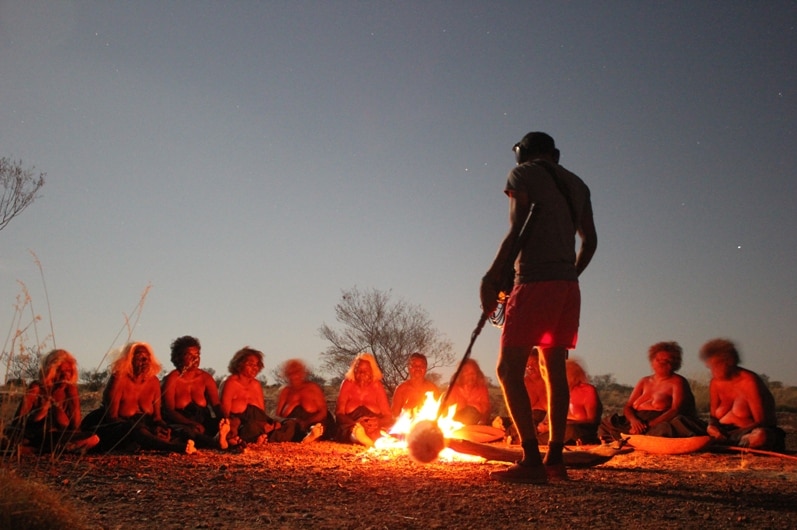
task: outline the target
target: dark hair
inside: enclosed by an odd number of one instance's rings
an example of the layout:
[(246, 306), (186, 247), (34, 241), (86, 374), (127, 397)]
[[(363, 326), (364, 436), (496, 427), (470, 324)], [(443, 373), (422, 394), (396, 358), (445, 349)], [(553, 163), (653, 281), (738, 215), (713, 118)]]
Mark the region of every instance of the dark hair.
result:
[(740, 363), (740, 355), (735, 345), (732, 341), (725, 339), (717, 338), (707, 342), (701, 347), (699, 357), (704, 362), (713, 357), (722, 357), (735, 367)]
[(530, 132), (524, 136), (518, 145), (524, 148), (530, 155), (550, 153), (554, 152), (556, 148), (554, 139), (546, 133), (542, 132)]
[(181, 368), (182, 363), (186, 350), (190, 347), (196, 347), (201, 350), (201, 346), (200, 342), (197, 338), (190, 336), (183, 336), (174, 340), (171, 345), (171, 362), (177, 369)]
[(649, 361), (652, 361), (657, 352), (663, 351), (669, 354), (673, 361), (671, 368), (675, 372), (679, 370), (682, 364), (682, 359), (683, 351), (681, 346), (675, 341), (664, 341), (652, 345), (648, 351), (648, 355)]
[(238, 374), (241, 367), (248, 357), (253, 356), (258, 360), (259, 369), (258, 371), (262, 370), (264, 366), (263, 357), (264, 357), (263, 353), (248, 346), (246, 346), (234, 354), (228, 365), (228, 371), (232, 374)]
[(425, 355), (419, 352), (415, 352), (410, 354), (408, 359), (408, 363), (413, 359), (417, 359), (421, 360), (425, 363), (424, 364), (428, 366), (428, 361)]

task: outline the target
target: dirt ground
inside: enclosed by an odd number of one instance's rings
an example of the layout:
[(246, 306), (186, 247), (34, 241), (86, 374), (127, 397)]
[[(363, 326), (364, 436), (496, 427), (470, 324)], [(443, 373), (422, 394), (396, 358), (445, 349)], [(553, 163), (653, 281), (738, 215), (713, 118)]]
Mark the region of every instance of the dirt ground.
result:
[[(489, 480), (489, 472), (506, 464), (490, 462), (438, 462), (424, 465), (413, 462), (404, 452), (368, 451), (361, 447), (324, 442), (306, 445), (276, 444), (250, 448), (238, 455), (206, 450), (192, 456), (153, 454), (64, 457), (56, 461), (43, 457), (5, 463), (21, 473), (52, 485), (87, 513), (92, 526), (107, 529), (154, 528), (366, 528), (566, 528), (617, 527), (650, 528), (797, 528), (797, 458), (703, 452), (677, 456), (651, 455), (638, 451), (616, 456), (595, 468), (570, 470), (570, 482), (540, 486), (502, 484)], [(789, 448), (793, 450), (794, 432), (789, 432)]]

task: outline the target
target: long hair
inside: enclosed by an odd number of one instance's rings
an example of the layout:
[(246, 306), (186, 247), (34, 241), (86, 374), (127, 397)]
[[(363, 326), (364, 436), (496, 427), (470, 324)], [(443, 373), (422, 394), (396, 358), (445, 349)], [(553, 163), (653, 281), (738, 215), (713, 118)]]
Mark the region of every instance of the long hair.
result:
[(72, 375), (70, 379), (67, 383), (72, 384), (77, 384), (78, 377), (77, 364), (76, 360), (68, 351), (61, 349), (54, 349), (47, 354), (42, 360), (40, 369), (42, 385), (47, 389), (51, 389), (54, 383), (58, 368), (63, 362), (69, 362), (72, 366)]
[(362, 352), (356, 356), (345, 375), (345, 379), (352, 381), (355, 381), (354, 373), (357, 366), (360, 361), (367, 361), (371, 366), (374, 381), (381, 381), (383, 377), (382, 371), (380, 369), (373, 354), (366, 352)]
[(572, 388), (580, 384), (589, 384), (589, 379), (584, 369), (578, 361), (573, 359), (568, 359), (566, 362), (566, 373), (569, 387)]
[(125, 346), (120, 350), (115, 359), (111, 364), (111, 373), (118, 376), (122, 375), (133, 376), (133, 359), (135, 350), (139, 347), (143, 347), (148, 351), (150, 358), (149, 372), (145, 375), (150, 376), (157, 376), (160, 372), (162, 368), (161, 364), (156, 358), (153, 350), (149, 344), (142, 342), (133, 342)]
[[(463, 365), (463, 372), (465, 367), (470, 366), (474, 369), (476, 376), (476, 385), (480, 387), (487, 386), (487, 380), (476, 359), (468, 358)], [(463, 383), (460, 371), (460, 376), (458, 380), (455, 384), (455, 387), (463, 385)]]

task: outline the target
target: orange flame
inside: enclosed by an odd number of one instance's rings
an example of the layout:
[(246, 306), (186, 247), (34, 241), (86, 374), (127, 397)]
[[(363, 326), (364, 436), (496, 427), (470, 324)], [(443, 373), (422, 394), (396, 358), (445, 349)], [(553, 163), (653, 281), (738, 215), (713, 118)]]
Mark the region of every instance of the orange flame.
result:
[[(372, 450), (381, 451), (399, 451), (406, 452), (407, 448), (406, 437), (417, 423), (423, 421), (433, 421), (437, 420), (437, 424), (446, 439), (456, 438), (455, 433), (465, 425), (453, 419), (456, 412), (456, 404), (449, 406), (446, 414), (441, 414), (438, 419), (439, 398), (435, 399), (433, 392), (427, 392), (424, 403), (420, 406), (410, 410), (404, 409), (389, 432), (383, 432), (381, 437), (376, 440)], [(461, 454), (447, 447), (440, 454), (438, 458), (443, 461), (482, 461), (481, 457)]]

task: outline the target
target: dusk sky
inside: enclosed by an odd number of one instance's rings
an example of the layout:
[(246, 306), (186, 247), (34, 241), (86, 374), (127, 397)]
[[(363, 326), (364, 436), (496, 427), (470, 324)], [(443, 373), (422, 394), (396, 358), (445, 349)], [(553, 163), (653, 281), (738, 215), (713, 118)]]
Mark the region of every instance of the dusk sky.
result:
[[(797, 231), (797, 3), (790, 1), (658, 2), (280, 1), (0, 1), (0, 152), (48, 174), (39, 199), (0, 232), (0, 325), (13, 334), (14, 302), (23, 281), (32, 296), (40, 339), (49, 333), (48, 297), (57, 346), (75, 353), (81, 368), (105, 367), (104, 354), (125, 341), (124, 320), (151, 284), (132, 339), (149, 342), (168, 369), (171, 340), (188, 333), (202, 340), (202, 365), (223, 374), (232, 353), (247, 344), (266, 353), (266, 375), (280, 362), (296, 356), (319, 369), (326, 344), (317, 331), (322, 324), (336, 325), (334, 308), (343, 290), (376, 288), (424, 309), (461, 358), (479, 316), (478, 285), (509, 225), (504, 181), (514, 162), (511, 146), (530, 130), (546, 131), (556, 139), (564, 165), (591, 186), (599, 244), (593, 262), (580, 279), (583, 301), (579, 345), (573, 353), (592, 375), (610, 374), (630, 386), (650, 371), (646, 349), (655, 341), (676, 340), (685, 348), (683, 375), (708, 381), (708, 371), (697, 358), (701, 343), (722, 336), (738, 342), (744, 366), (790, 385), (797, 385), (797, 246), (791, 238)], [(494, 381), (499, 330), (488, 326), (476, 342), (474, 356)], [(41, 260), (44, 285), (31, 251)]]

